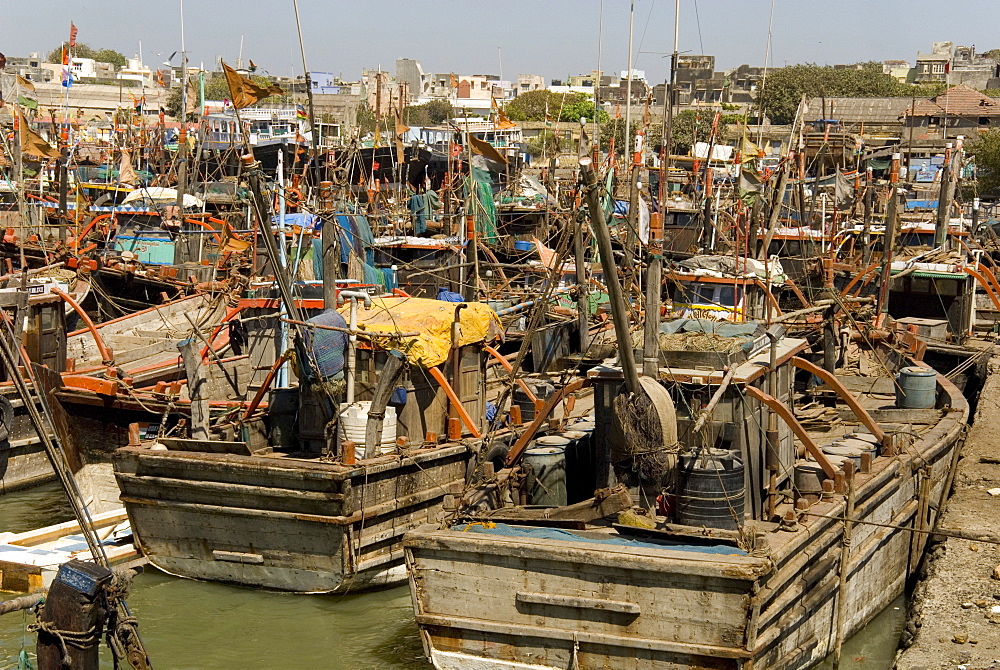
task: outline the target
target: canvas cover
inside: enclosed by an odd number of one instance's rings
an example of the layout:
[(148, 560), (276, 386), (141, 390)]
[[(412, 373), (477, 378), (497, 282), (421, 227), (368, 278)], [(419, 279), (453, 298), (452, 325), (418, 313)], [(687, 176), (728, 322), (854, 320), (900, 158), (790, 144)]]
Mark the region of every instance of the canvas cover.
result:
[[(401, 351), (410, 363), (423, 368), (431, 368), (445, 363), (451, 349), (451, 329), (458, 303), (453, 303), (430, 299), (406, 297), (372, 298), (370, 309), (365, 309), (362, 302), (358, 304), (357, 322), (359, 329), (372, 333), (418, 333), (401, 339), (393, 338), (372, 338), (379, 347)], [(493, 310), (484, 303), (468, 302), (459, 313), (460, 333), (459, 346), (494, 340), (502, 333), (502, 323)], [(346, 319), (349, 314), (350, 306), (346, 304), (338, 310)]]

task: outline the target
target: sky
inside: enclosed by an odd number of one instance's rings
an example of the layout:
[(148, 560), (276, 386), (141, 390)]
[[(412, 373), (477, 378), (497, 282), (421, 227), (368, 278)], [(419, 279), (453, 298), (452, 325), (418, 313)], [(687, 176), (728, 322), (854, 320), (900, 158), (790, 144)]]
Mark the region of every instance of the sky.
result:
[[(455, 72), (461, 74), (500, 74), (512, 80), (520, 73), (541, 74), (547, 81), (600, 68), (608, 73), (627, 69), (630, 0), (298, 0), (307, 61), (311, 71), (336, 73), (349, 80), (358, 79), (362, 70), (379, 66), (392, 72), (397, 57), (419, 59), (425, 72)], [(4, 0), (0, 28), (0, 51), (8, 56), (25, 56), (33, 50), (45, 54), (68, 38), (70, 20), (78, 27), (78, 41), (96, 48), (112, 48), (130, 57), (140, 51), (145, 64), (154, 69), (181, 47), (181, 12), (184, 17), (184, 44), (192, 64), (212, 69), (219, 56), (231, 62), (242, 56), (276, 77), (303, 73), (292, 0), (34, 0), (30, 2)], [(893, 59), (914, 60), (918, 52), (929, 52), (933, 41), (948, 40), (983, 50), (1000, 47), (1000, 2), (992, 0), (840, 0), (834, 3), (815, 0), (774, 0), (769, 65), (775, 66), (805, 62), (831, 64)], [(716, 69), (764, 64), (772, 0), (680, 0), (680, 52), (716, 55)], [(634, 0), (633, 62), (653, 83), (667, 79), (673, 40), (674, 0)]]

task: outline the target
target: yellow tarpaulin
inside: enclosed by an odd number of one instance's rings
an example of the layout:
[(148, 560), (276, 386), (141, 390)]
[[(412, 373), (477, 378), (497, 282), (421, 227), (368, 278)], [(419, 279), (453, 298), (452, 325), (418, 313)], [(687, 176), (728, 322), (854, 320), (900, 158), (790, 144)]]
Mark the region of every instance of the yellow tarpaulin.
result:
[[(484, 303), (455, 303), (423, 298), (392, 297), (388, 298), (372, 298), (370, 309), (365, 309), (363, 303), (359, 303), (357, 317), (358, 329), (373, 333), (419, 333), (402, 339), (392, 338), (372, 338), (380, 347), (397, 349), (405, 354), (410, 363), (426, 368), (434, 367), (445, 363), (451, 349), (451, 330), (456, 308), (460, 304), (466, 305), (459, 313), (460, 333), (459, 346), (493, 340), (502, 333), (502, 323), (493, 310)], [(350, 305), (346, 304), (339, 309), (345, 319), (349, 319)]]

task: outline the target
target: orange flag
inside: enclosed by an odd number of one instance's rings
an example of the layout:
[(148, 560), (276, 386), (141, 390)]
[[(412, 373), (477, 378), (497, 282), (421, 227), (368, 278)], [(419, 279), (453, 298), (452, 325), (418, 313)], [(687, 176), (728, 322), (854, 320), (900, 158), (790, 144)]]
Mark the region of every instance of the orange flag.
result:
[(223, 62), (222, 64), (229, 86), (234, 106), (239, 109), (249, 106), (271, 95), (279, 95), (285, 92), (275, 84), (266, 88), (241, 75)]

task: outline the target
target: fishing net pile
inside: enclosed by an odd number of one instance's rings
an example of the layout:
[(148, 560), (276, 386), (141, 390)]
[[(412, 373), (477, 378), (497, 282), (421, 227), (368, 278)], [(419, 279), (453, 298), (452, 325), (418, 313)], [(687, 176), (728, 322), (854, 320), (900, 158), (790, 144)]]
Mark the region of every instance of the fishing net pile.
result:
[(726, 337), (715, 333), (697, 332), (678, 332), (672, 334), (660, 333), (658, 337), (659, 346), (662, 351), (690, 351), (713, 352), (728, 354), (732, 354), (741, 350), (747, 342), (751, 342), (753, 338), (741, 337)]
[(621, 392), (613, 401), (614, 415), (612, 430), (612, 461), (617, 478), (628, 486), (638, 485), (642, 481), (667, 483), (676, 469), (678, 446), (675, 408), (669, 393), (652, 378), (640, 378), (641, 391), (636, 393)]
[(313, 372), (311, 380), (314, 390), (324, 390), (333, 395), (342, 392), (346, 385), (343, 378), (347, 340), (347, 332), (330, 330), (329, 327), (347, 329), (347, 322), (340, 313), (331, 309), (309, 319), (307, 323), (329, 328), (306, 328), (302, 335), (304, 352), (309, 357), (309, 367)]

